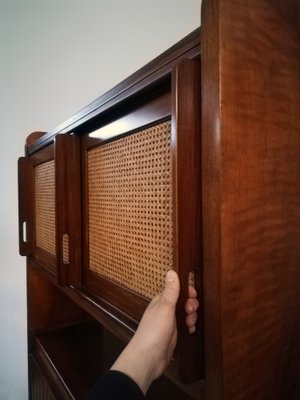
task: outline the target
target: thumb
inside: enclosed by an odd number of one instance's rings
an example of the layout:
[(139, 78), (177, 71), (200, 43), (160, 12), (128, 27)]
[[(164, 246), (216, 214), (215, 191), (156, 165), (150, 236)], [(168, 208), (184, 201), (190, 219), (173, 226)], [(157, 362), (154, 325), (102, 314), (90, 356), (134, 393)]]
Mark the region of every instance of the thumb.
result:
[(169, 302), (173, 305), (175, 306), (178, 299), (179, 294), (180, 290), (180, 286), (179, 279), (177, 273), (173, 270), (169, 270), (166, 275), (165, 282), (165, 287), (163, 291), (162, 296)]

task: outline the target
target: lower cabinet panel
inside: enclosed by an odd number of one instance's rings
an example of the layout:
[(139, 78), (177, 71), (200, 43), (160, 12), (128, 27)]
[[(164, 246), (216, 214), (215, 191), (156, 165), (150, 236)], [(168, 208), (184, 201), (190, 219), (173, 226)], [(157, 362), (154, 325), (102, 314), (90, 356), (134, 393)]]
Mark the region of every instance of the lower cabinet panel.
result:
[(39, 363), (50, 386), (58, 399), (83, 399), (86, 395), (94, 382), (104, 370), (105, 366), (102, 344), (102, 330), (100, 325), (93, 322), (70, 326), (36, 335), (33, 341), (33, 353), (34, 357)]
[(29, 362), (30, 374), (30, 400), (55, 400), (56, 398), (50, 388), (46, 378), (43, 373), (38, 363), (34, 357), (30, 356)]
[[(32, 353), (29, 358), (30, 364), (30, 386), (31, 400), (73, 399), (78, 400), (84, 399), (98, 378), (109, 368), (125, 346), (122, 342), (95, 321), (92, 321), (38, 334), (33, 338)], [(164, 400), (168, 398), (183, 400), (190, 400), (195, 398), (186, 385), (181, 387), (163, 376), (153, 384), (147, 395), (148, 400)], [(196, 399), (202, 399), (198, 395)]]

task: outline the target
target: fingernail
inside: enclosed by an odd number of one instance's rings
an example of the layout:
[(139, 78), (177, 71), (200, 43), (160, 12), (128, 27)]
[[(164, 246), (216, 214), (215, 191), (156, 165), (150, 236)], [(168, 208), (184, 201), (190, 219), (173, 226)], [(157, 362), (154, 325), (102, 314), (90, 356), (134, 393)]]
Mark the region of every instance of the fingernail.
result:
[(173, 270), (169, 270), (168, 272), (167, 270), (165, 281), (168, 282), (173, 282), (174, 280), (174, 275)]
[(194, 326), (189, 328), (189, 333), (192, 334), (196, 332), (196, 327)]

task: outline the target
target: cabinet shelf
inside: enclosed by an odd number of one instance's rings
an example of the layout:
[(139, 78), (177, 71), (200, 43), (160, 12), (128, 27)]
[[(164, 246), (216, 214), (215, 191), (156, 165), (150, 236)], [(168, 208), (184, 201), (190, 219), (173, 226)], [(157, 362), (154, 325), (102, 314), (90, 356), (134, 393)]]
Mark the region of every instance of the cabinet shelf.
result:
[[(44, 376), (50, 389), (57, 398), (69, 400), (74, 399), (79, 400), (84, 399), (87, 394), (95, 382), (103, 373), (109, 369), (124, 347), (124, 343), (119, 340), (95, 321), (83, 323), (37, 334), (32, 338), (31, 369), (36, 369), (38, 365)], [(177, 386), (170, 380), (166, 377), (162, 376), (153, 384), (147, 396), (148, 400), (163, 400), (167, 398), (186, 400), (192, 400), (191, 393), (202, 390), (201, 385), (181, 388)]]
[(48, 377), (48, 381), (53, 392), (59, 397), (57, 391), (62, 398), (71, 399), (83, 399), (86, 394), (93, 383), (107, 367), (107, 362), (101, 348), (102, 342), (102, 333), (101, 326), (93, 322), (75, 325), (55, 330), (37, 334), (33, 339), (33, 349), (32, 354)]

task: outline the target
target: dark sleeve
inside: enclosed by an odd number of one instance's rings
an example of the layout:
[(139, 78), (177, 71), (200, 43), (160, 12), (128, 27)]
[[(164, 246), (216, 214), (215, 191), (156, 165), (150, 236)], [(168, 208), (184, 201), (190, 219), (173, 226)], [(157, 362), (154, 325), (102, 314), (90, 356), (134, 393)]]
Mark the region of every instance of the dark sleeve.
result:
[(118, 371), (109, 371), (98, 380), (85, 400), (144, 400), (145, 398), (141, 390), (137, 384), (130, 378), (126, 375)]

